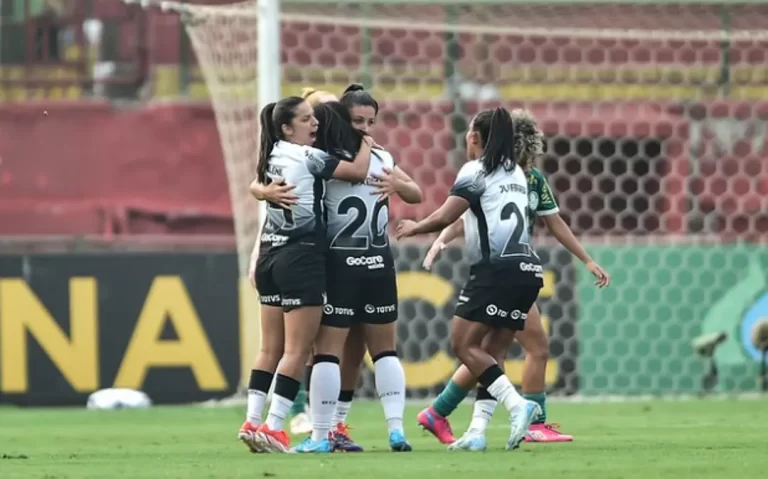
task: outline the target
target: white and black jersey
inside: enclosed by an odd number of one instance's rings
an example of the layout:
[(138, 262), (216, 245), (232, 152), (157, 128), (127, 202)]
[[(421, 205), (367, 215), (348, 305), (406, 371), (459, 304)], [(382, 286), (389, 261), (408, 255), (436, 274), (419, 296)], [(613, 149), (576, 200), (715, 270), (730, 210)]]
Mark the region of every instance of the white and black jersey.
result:
[(485, 172), (482, 163), (477, 159), (465, 164), (459, 172), (450, 194), (464, 198), (469, 202), (470, 208), (464, 216), (466, 249), (470, 264), (474, 267), (488, 267), (494, 270), (504, 270), (509, 276), (508, 284), (540, 284), (543, 276), (540, 260), (530, 246), (527, 209), (529, 204), (526, 176), (519, 166), (510, 171), (500, 168), (490, 174)]
[(297, 202), (288, 210), (268, 203), (266, 220), (262, 229), (260, 241), (260, 252), (265, 253), (290, 244), (315, 245), (320, 251), (326, 248), (326, 230), (324, 204), (325, 182), (330, 179), (338, 164), (339, 160), (320, 150), (283, 141), (279, 141), (274, 147), (269, 158), (268, 175), (271, 181), (280, 176), (289, 184), (296, 185), (292, 193), (298, 197)]
[(328, 263), (329, 271), (341, 273), (369, 273), (378, 272), (390, 274), (394, 268), (394, 262), (389, 243), (388, 228), (389, 204), (388, 200), (380, 201), (380, 196), (372, 194), (375, 188), (369, 184), (375, 180), (372, 175), (382, 174), (384, 168), (394, 169), (395, 165), (392, 155), (383, 149), (372, 150), (368, 175), (363, 183), (352, 183), (331, 179), (327, 184), (325, 203), (327, 210), (327, 236), (329, 243)]

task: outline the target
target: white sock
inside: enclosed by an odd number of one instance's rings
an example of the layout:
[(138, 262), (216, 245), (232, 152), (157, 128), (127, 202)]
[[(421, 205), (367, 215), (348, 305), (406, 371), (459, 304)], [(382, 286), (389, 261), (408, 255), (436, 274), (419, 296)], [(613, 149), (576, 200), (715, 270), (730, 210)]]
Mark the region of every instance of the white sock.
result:
[(247, 409), (246, 420), (255, 426), (261, 425), (262, 421), (262, 413), (266, 400), (267, 394), (262, 391), (249, 389), (247, 397)]
[(405, 405), (405, 378), (404, 371), (399, 359), (395, 356), (385, 356), (377, 360), (374, 365), (375, 369), (375, 384), (384, 412), (390, 432), (403, 430), (403, 417)]
[(286, 418), (289, 414), (294, 401), (273, 393), (266, 423), (267, 426), (270, 430), (277, 431), (283, 430), (283, 425)]
[(338, 363), (328, 362), (321, 362), (314, 364), (310, 384), (310, 407), (313, 427), (312, 438), (313, 441), (319, 441), (327, 438), (333, 424), (333, 419), (341, 386), (340, 368)]
[(335, 425), (339, 423), (346, 423), (346, 419), (351, 408), (351, 402), (342, 401), (338, 401), (336, 407), (333, 417), (332, 424)]
[(473, 413), (471, 422), (469, 428), (469, 430), (477, 431), (483, 433), (485, 432), (494, 413), (498, 403), (496, 400), (490, 399), (484, 399), (480, 400), (476, 400), (473, 407)]
[(487, 389), (490, 394), (505, 406), (506, 409), (511, 412), (514, 407), (524, 400), (524, 399), (517, 391), (506, 376), (502, 375), (491, 384)]

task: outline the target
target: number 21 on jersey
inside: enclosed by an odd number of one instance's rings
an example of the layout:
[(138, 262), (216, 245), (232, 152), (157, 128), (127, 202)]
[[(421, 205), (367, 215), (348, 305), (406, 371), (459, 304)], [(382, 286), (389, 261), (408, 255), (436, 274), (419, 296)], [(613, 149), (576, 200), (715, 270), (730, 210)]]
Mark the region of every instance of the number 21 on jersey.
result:
[(501, 257), (521, 256), (527, 256), (536, 255), (528, 242), (528, 239), (523, 238), (524, 234), (527, 230), (527, 211), (523, 212), (515, 201), (505, 204), (501, 210), (500, 217), (501, 221), (515, 221), (515, 226), (505, 244)]

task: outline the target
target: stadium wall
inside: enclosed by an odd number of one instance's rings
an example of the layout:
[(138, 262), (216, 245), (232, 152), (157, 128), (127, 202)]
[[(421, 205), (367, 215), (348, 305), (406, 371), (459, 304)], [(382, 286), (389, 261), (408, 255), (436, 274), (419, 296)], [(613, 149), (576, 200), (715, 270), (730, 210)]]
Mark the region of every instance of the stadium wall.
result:
[[(233, 234), (232, 211), (218, 131), (211, 106), (158, 105), (137, 109), (121, 109), (105, 103), (4, 104), (0, 114), (0, 235), (36, 234), (43, 235)], [(563, 215), (577, 234), (600, 235), (676, 234), (701, 231), (699, 216), (706, 216), (707, 232), (747, 238), (759, 237), (768, 232), (768, 178), (762, 172), (768, 170), (768, 103), (721, 102), (687, 104), (651, 102), (507, 102), (505, 107), (528, 107), (537, 117), (547, 137), (548, 150), (541, 164), (560, 202)], [(425, 189), (425, 203), (411, 206), (396, 199), (391, 202), (393, 219), (424, 217), (443, 201), (460, 162), (449, 119), (454, 110), (450, 102), (383, 102), (375, 137), (396, 156), (399, 165)], [(256, 154), (256, 136), (240, 135), (230, 141), (242, 142), (237, 151)], [(478, 105), (467, 101), (465, 115), (476, 113)]]

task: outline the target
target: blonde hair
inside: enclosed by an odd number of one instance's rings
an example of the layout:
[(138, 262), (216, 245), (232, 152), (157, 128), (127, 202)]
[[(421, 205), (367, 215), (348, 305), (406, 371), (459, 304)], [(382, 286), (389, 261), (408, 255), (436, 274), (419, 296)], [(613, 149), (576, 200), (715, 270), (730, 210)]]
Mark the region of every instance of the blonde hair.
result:
[(514, 143), (515, 153), (519, 165), (527, 171), (534, 167), (537, 159), (543, 152), (543, 134), (538, 127), (536, 119), (529, 111), (521, 109), (515, 109), (510, 112), (514, 127)]
[(329, 101), (338, 101), (338, 97), (332, 93), (324, 90), (319, 90), (312, 88), (308, 87), (302, 89), (301, 97), (304, 99), (313, 107), (320, 103), (323, 103)]

